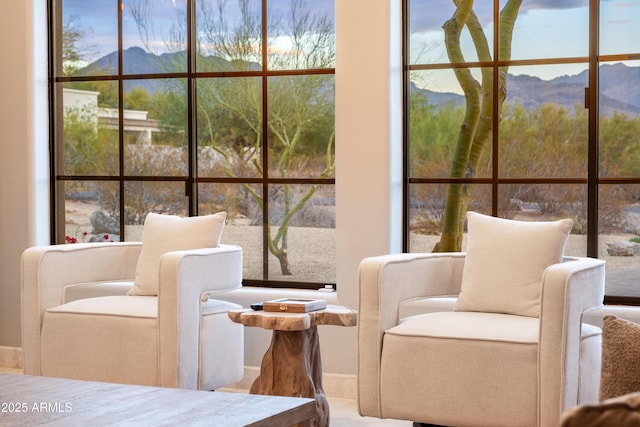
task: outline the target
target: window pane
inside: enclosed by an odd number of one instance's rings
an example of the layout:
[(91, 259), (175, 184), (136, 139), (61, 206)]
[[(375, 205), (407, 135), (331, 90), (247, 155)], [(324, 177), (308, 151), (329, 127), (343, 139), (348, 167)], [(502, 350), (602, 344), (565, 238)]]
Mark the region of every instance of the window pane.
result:
[(573, 231), (579, 233), (586, 233), (587, 198), (586, 185), (578, 184), (524, 184), (504, 184), (499, 186), (499, 216), (506, 218), (516, 218), (538, 220), (564, 218), (570, 218), (574, 219)]
[(262, 31), (261, 0), (247, 0), (246, 2), (213, 0), (196, 0), (196, 20), (198, 43), (197, 70), (201, 72), (208, 71), (240, 71), (259, 70), (262, 65)]
[(175, 72), (183, 72), (187, 70), (186, 54), (187, 26), (186, 1), (167, 1), (129, 0), (124, 2), (123, 19), (123, 74), (153, 74)]
[[(565, 1), (567, 0), (541, 3), (531, 6), (525, 0), (521, 7), (514, 27), (511, 48), (511, 60), (573, 57), (582, 57), (588, 55), (589, 39), (589, 0)], [(501, 10), (506, 3), (506, 0), (501, 0)], [(510, 59), (501, 57), (500, 59)]]
[(125, 224), (129, 226), (134, 225), (143, 225), (147, 214), (150, 212), (161, 214), (166, 214), (188, 216), (188, 199), (185, 195), (185, 185), (184, 181), (173, 182), (167, 181), (127, 181), (124, 186), (123, 200), (126, 217)]
[(599, 171), (600, 177), (622, 178), (640, 177), (640, 142), (637, 137), (640, 133), (640, 107), (634, 97), (634, 87), (636, 83), (634, 76), (640, 73), (639, 61), (625, 63), (605, 64), (600, 66), (599, 78), (600, 82), (599, 153)]
[(56, 234), (56, 243), (81, 243), (111, 241), (120, 241), (120, 228), (118, 202), (118, 183), (101, 181), (59, 181), (58, 188), (63, 196), (58, 216), (60, 227)]
[(86, 0), (61, 0), (57, 3), (61, 5), (61, 25), (56, 32), (58, 49), (55, 57), (59, 62), (57, 74), (72, 75), (108, 75), (117, 73), (118, 65), (117, 49), (118, 43), (118, 3), (114, 1), (107, 1), (91, 2), (91, 7), (87, 6)]
[[(182, 79), (156, 79), (152, 80), (133, 80), (124, 82), (124, 109), (123, 113), (125, 174), (130, 175), (145, 176), (183, 176), (188, 173), (187, 132), (187, 110), (186, 81)], [(118, 110), (111, 112), (118, 117)]]
[(56, 114), (58, 129), (62, 129), (62, 133), (56, 135), (57, 145), (58, 173), (65, 175), (112, 175), (118, 173), (118, 123), (113, 121), (110, 106), (117, 102), (117, 85), (113, 82), (90, 82), (58, 84), (62, 98), (62, 115)]
[[(588, 132), (588, 111), (584, 107), (584, 89), (587, 85), (587, 71), (577, 76), (564, 76), (548, 81), (526, 74), (510, 76), (507, 86), (507, 96), (500, 125), (499, 168), (501, 177), (538, 177), (542, 178), (565, 177), (579, 177), (583, 178), (587, 176)], [(510, 71), (516, 73), (520, 71), (517, 67), (511, 67)], [(545, 68), (538, 66), (534, 68)]]
[[(431, 70), (411, 73), (412, 88), (410, 92), (409, 131), (411, 176), (428, 178), (445, 177), (491, 177), (491, 162), (492, 100), (490, 96), (481, 97), (487, 102), (482, 103), (478, 113), (482, 118), (475, 133), (461, 133), (461, 126), (464, 122), (467, 105), (461, 89), (455, 78), (453, 70)], [(465, 160), (456, 163), (456, 170), (452, 169), (452, 163), (456, 157), (458, 144), (470, 144), (475, 134), (478, 144), (473, 150), (473, 170), (468, 167), (472, 166)], [(486, 84), (488, 91), (492, 86), (490, 69), (483, 78), (481, 70), (471, 69), (467, 77)]]
[(260, 79), (253, 77), (202, 79), (197, 80), (198, 130), (198, 176), (257, 177), (262, 176), (262, 100)]
[(267, 4), (268, 34), (268, 69), (273, 70), (285, 70), (331, 68), (335, 67), (335, 43), (334, 0), (315, 0), (311, 1), (289, 0), (269, 0)]
[(570, 238), (565, 251), (566, 255), (583, 257), (587, 255), (586, 241), (587, 223), (587, 185), (577, 184), (507, 184), (499, 186), (498, 212), (500, 217), (529, 221), (547, 221), (568, 218), (573, 219), (573, 226)]
[[(599, 204), (598, 257), (606, 260), (607, 278), (606, 296), (629, 296), (640, 297), (640, 289), (637, 285), (637, 280), (629, 280), (629, 272), (632, 268), (635, 272), (640, 266), (638, 255), (640, 251), (640, 209), (638, 203), (640, 196), (640, 184), (602, 184), (599, 191)], [(637, 277), (637, 273), (633, 273), (631, 277)]]
[(285, 184), (270, 187), (269, 202), (270, 233), (269, 278), (273, 280), (313, 281), (335, 283), (335, 200), (334, 185), (301, 185)]
[(445, 0), (429, 1), (418, 1), (414, 0), (409, 3), (410, 64), (423, 63), (450, 63), (488, 61), (492, 59), (493, 0), (476, 0), (473, 5), (473, 11), (469, 18), (469, 22), (475, 24), (474, 28), (478, 28), (483, 35), (479, 36), (484, 40), (479, 56), (467, 25), (461, 30), (460, 43), (460, 57), (448, 57), (445, 39), (445, 25), (453, 16), (456, 10), (454, 2)]
[(334, 120), (333, 75), (314, 75), (310, 76), (294, 76), (270, 77), (268, 99), (269, 122), (270, 174), (273, 178), (329, 177), (333, 176), (334, 156)]
[[(410, 184), (410, 191), (409, 216), (410, 214), (409, 235), (410, 252), (416, 253), (423, 252), (433, 252), (435, 245), (439, 242), (445, 219), (445, 210), (450, 191), (463, 188), (460, 184)], [(491, 186), (482, 184), (465, 185), (469, 192), (468, 210), (489, 214), (491, 210)], [(462, 242), (462, 250), (465, 251), (466, 237), (465, 232)]]
[(243, 248), (243, 278), (251, 280), (263, 280), (263, 219), (261, 207), (262, 201), (262, 195), (261, 186), (256, 185), (208, 183), (198, 184), (198, 215), (205, 215), (223, 211), (227, 212), (227, 219), (221, 242), (226, 244), (237, 245)]
[(599, 1), (600, 12), (599, 47), (600, 55), (640, 53), (640, 47), (637, 42), (640, 38), (640, 26), (637, 25), (640, 20), (640, 9), (637, 3), (633, 2), (619, 2)]

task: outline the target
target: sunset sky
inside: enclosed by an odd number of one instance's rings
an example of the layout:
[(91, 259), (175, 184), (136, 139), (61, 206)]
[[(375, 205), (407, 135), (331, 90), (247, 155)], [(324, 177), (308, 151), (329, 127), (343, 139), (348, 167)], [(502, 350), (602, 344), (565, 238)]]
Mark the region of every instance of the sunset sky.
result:
[[(588, 0), (524, 0), (515, 26), (512, 47), (512, 59), (531, 59), (573, 57), (584, 57), (588, 55)], [(413, 63), (420, 50), (422, 62), (447, 62), (442, 25), (455, 12), (452, 0), (412, 0), (410, 11), (410, 27)], [(72, 18), (88, 33), (90, 60), (94, 60), (117, 49), (117, 1), (63, 0), (63, 13), (65, 21)], [(603, 0), (600, 4), (601, 11), (600, 54), (640, 53), (640, 0)], [(126, 0), (124, 4), (123, 16), (124, 48), (141, 45), (139, 28), (134, 21), (131, 12), (131, 6), (135, 4), (147, 4), (151, 6), (150, 13), (151, 18), (147, 32), (159, 51), (178, 22), (184, 22), (185, 0)], [(576, 74), (585, 69), (585, 64), (565, 64), (558, 66), (519, 67), (509, 70), (515, 74), (531, 74), (546, 80), (565, 74)], [(493, 0), (475, 0), (474, 10), (485, 29), (487, 39), (491, 42), (493, 35)], [(306, 6), (333, 16), (335, 0), (306, 0)], [(269, 7), (285, 16), (291, 0), (269, 0)], [(468, 34), (463, 40), (463, 51), (468, 62), (477, 60)], [(238, 16), (237, 0), (228, 0), (226, 12), (230, 17)], [(209, 5), (209, 10), (215, 10), (216, 0), (197, 0), (196, 6)], [(248, 0), (258, 10), (261, 0)], [(636, 66), (640, 64), (631, 62), (627, 65)]]

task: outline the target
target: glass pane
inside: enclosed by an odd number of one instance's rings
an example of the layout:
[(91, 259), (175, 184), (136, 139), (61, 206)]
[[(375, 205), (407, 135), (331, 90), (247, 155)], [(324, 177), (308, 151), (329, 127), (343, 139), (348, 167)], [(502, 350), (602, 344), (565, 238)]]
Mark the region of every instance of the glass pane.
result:
[(198, 79), (197, 84), (197, 100), (198, 122), (197, 136), (198, 142), (198, 176), (257, 177), (262, 176), (262, 100), (260, 78), (238, 78)]
[(118, 173), (118, 134), (117, 129), (118, 123), (112, 121), (109, 106), (117, 102), (117, 84), (113, 82), (85, 82), (81, 83), (57, 84), (58, 94), (62, 99), (62, 114), (56, 112), (57, 129), (63, 131), (56, 136), (56, 144), (59, 173), (63, 175), (112, 175)]
[[(133, 80), (124, 82), (125, 95), (124, 100), (124, 166), (126, 175), (149, 176), (185, 176), (188, 172), (187, 131), (187, 108), (186, 81), (179, 79), (158, 79), (154, 80)], [(110, 112), (117, 118), (119, 112), (115, 110)]]
[(613, 184), (609, 185), (601, 184), (599, 192), (599, 204), (598, 258), (606, 260), (607, 280), (605, 294), (609, 296), (627, 296), (640, 297), (640, 289), (637, 285), (637, 280), (629, 280), (629, 271), (634, 271), (631, 277), (637, 278), (637, 270), (640, 265), (638, 254), (640, 254), (640, 207), (638, 203), (640, 196), (640, 184)]
[(186, 1), (167, 1), (129, 0), (124, 2), (123, 17), (123, 74), (153, 74), (186, 71), (187, 67), (186, 47), (187, 43), (187, 24)]
[[(525, 1), (520, 8), (513, 30), (511, 46), (511, 58), (500, 56), (501, 60), (539, 59), (546, 58), (583, 57), (588, 55), (589, 41), (589, 1), (585, 0), (547, 2), (530, 5)], [(505, 0), (501, 0), (501, 10), (506, 3)], [(508, 37), (508, 33), (504, 32), (500, 34)]]
[[(439, 242), (443, 226), (448, 193), (454, 184), (410, 184), (409, 217), (409, 238), (410, 252), (417, 253), (424, 252), (433, 252), (435, 245)], [(490, 214), (491, 210), (491, 186), (482, 184), (467, 185), (470, 193), (465, 211), (470, 210)], [(462, 252), (466, 246), (466, 234), (462, 235)]]
[[(451, 20), (456, 10), (455, 2), (445, 0), (419, 1), (414, 0), (409, 2), (409, 59), (411, 64), (450, 63), (488, 61), (492, 60), (493, 20), (493, 0), (487, 0), (475, 1), (468, 21), (478, 32), (475, 46), (467, 25), (461, 30), (460, 43), (455, 46), (459, 49), (450, 49), (450, 51), (458, 51), (460, 55), (448, 56), (445, 41), (446, 31), (452, 32), (454, 26), (445, 24)], [(479, 40), (483, 40), (482, 44)]]
[(56, 234), (56, 243), (82, 243), (112, 241), (120, 241), (120, 227), (118, 203), (118, 182), (94, 181), (59, 181), (58, 188), (63, 196), (62, 209), (58, 208), (58, 216), (60, 227)]
[(547, 221), (568, 218), (573, 219), (573, 226), (570, 238), (565, 251), (566, 255), (585, 257), (587, 253), (586, 243), (587, 221), (587, 186), (578, 184), (506, 184), (499, 186), (498, 212), (500, 217), (526, 221)]
[(109, 75), (116, 74), (118, 69), (118, 58), (117, 54), (118, 38), (118, 5), (117, 1), (101, 2), (91, 2), (91, 7), (87, 6), (86, 0), (61, 0), (61, 25), (56, 31), (56, 50), (58, 57), (57, 74), (72, 75)]
[(268, 69), (273, 70), (287, 70), (329, 68), (335, 67), (335, 47), (334, 0), (315, 0), (311, 1), (297, 0), (268, 0), (267, 5), (268, 23)]
[[(169, 181), (129, 181), (124, 184), (123, 199), (126, 217), (125, 222), (125, 226), (142, 226), (147, 214), (150, 212), (161, 214), (168, 214), (184, 216), (188, 216), (188, 199), (185, 195), (185, 185), (184, 181), (173, 182)], [(127, 235), (127, 240), (138, 240), (139, 231), (135, 233), (135, 239), (131, 238)], [(135, 227), (130, 230), (140, 230)]]
[(232, 1), (212, 0), (196, 0), (196, 22), (198, 42), (197, 70), (201, 72), (206, 71), (251, 71), (260, 70), (262, 66), (262, 25), (261, 0)]
[(269, 231), (270, 250), (269, 259), (269, 279), (274, 280), (303, 281), (313, 281), (335, 283), (336, 277), (335, 246), (335, 190), (333, 185), (297, 185), (285, 184), (270, 187), (269, 200), (269, 215), (271, 227)]
[(434, 2), (428, 2), (413, 0), (408, 0), (409, 17), (409, 21), (404, 25), (408, 25), (408, 60), (411, 65), (418, 64), (449, 63), (444, 42), (444, 33), (442, 29), (442, 25), (450, 16), (453, 12), (453, 6), (451, 1), (438, 1), (438, 6), (434, 7)]
[[(482, 97), (484, 100), (478, 113), (485, 120), (477, 120), (477, 127), (467, 126), (467, 130), (474, 129), (475, 132), (461, 132), (461, 126), (464, 122), (466, 107), (465, 98), (452, 70), (415, 71), (411, 74), (412, 86), (410, 93), (409, 132), (411, 177), (432, 178), (455, 177), (491, 177), (491, 155), (492, 99), (490, 95)], [(484, 69), (485, 75), (478, 69), (472, 69), (468, 77), (484, 83), (486, 90), (491, 91), (492, 86), (490, 69)], [(477, 136), (475, 148), (471, 151), (470, 164), (464, 155), (460, 155), (458, 160), (454, 163), (457, 154), (467, 153), (467, 150), (459, 151), (459, 146), (470, 144), (472, 135)]]
[(261, 207), (262, 191), (259, 185), (204, 183), (198, 185), (198, 209), (199, 215), (205, 215), (223, 211), (227, 212), (227, 219), (224, 231), (222, 235), (221, 243), (241, 246), (243, 250), (243, 278), (253, 280), (263, 280), (263, 219)]
[(605, 64), (600, 66), (599, 76), (600, 82), (599, 153), (599, 177), (623, 178), (640, 177), (640, 142), (637, 137), (640, 133), (640, 108), (634, 96), (634, 88), (637, 83), (637, 76), (640, 72), (639, 61), (625, 63)]
[(305, 177), (321, 178), (333, 177), (335, 124), (334, 113), (334, 75), (313, 75), (311, 76), (295, 76), (269, 77), (268, 103), (269, 121), (270, 176), (280, 178)]
[[(528, 75), (510, 76), (507, 86), (507, 95), (500, 125), (499, 172), (501, 177), (538, 177), (542, 178), (565, 177), (587, 177), (588, 136), (588, 111), (584, 107), (584, 89), (587, 85), (587, 72), (576, 76), (565, 76), (547, 81)], [(510, 71), (519, 72), (518, 67), (511, 67)]]
[(599, 55), (625, 54), (640, 53), (640, 47), (637, 42), (640, 38), (640, 26), (637, 25), (640, 20), (640, 9), (636, 3), (632, 2), (621, 2), (599, 1), (600, 10), (599, 49)]

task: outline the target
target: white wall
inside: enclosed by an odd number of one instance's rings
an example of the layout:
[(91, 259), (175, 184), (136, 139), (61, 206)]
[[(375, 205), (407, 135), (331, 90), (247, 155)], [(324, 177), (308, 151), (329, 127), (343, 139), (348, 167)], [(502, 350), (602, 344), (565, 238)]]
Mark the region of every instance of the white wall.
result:
[[(401, 120), (400, 39), (400, 1), (349, 0), (336, 2), (337, 62), (336, 71), (336, 197), (338, 303), (355, 308), (357, 305), (357, 267), (363, 257), (401, 251)], [(46, 28), (44, 14), (45, 0), (33, 0), (33, 2), (11, 1), (3, 3), (3, 13), (0, 17), (0, 50), (10, 66), (1, 67), (2, 95), (0, 99), (0, 232), (0, 346), (20, 347), (20, 255), (27, 246), (48, 242), (47, 134), (46, 91)], [(356, 359), (356, 328), (322, 327), (320, 331), (325, 372), (354, 374)], [(246, 357), (254, 366), (261, 354), (261, 349)], [(258, 334), (251, 332), (248, 338)]]
[[(45, 0), (39, 0), (35, 5), (28, 1), (18, 1), (4, 2), (0, 28), (0, 51), (4, 59), (0, 72), (1, 93), (0, 102), (0, 327), (0, 346), (21, 347), (20, 320), (20, 257), (23, 250), (38, 241), (46, 241), (47, 237), (48, 193), (46, 91), (46, 41)], [(39, 70), (33, 69), (36, 60), (42, 65)], [(39, 45), (34, 50), (34, 40)], [(38, 140), (38, 152), (34, 145)], [(37, 14), (38, 25), (34, 26)]]

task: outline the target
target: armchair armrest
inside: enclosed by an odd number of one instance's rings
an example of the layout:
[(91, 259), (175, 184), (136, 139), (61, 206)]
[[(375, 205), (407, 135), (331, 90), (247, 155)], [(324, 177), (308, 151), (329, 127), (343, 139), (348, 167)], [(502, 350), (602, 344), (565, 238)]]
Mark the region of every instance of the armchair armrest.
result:
[(160, 343), (160, 386), (197, 389), (198, 381), (198, 366), (199, 362), (198, 345), (202, 295), (207, 292), (226, 291), (242, 287), (242, 250), (239, 246), (221, 245), (216, 248), (169, 252), (161, 257), (160, 264), (160, 276), (158, 308)]
[(576, 396), (578, 392), (560, 393), (570, 387), (577, 389), (579, 382), (579, 361), (582, 327), (582, 316), (585, 311), (602, 306), (604, 295), (605, 261), (591, 258), (567, 258), (566, 261), (549, 267), (543, 275), (541, 298), (539, 361), (540, 365), (540, 408), (554, 408), (555, 414), (540, 413), (541, 421), (547, 418), (557, 420), (564, 409), (575, 405), (579, 402), (563, 402), (560, 396)]
[(141, 247), (140, 242), (114, 242), (112, 243), (95, 243), (41, 246), (29, 248), (23, 252), (21, 263), (22, 333), (25, 372), (39, 372), (40, 334), (44, 312), (49, 308), (62, 304), (64, 288), (69, 285), (79, 283), (133, 279)]
[(135, 276), (135, 271), (141, 248), (141, 242), (113, 242), (111, 243), (93, 243), (66, 245), (67, 244), (32, 247), (25, 250), (22, 256), (22, 286), (23, 306), (30, 308), (37, 306), (40, 317), (47, 308), (53, 307), (62, 303), (63, 293), (65, 287), (72, 284), (103, 281), (133, 280)]
[(400, 254), (386, 255), (364, 259), (360, 264), (358, 275), (359, 280), (358, 301), (358, 385), (359, 403), (361, 410), (365, 407), (371, 408), (366, 413), (379, 413), (379, 372), (382, 349), (382, 340), (384, 331), (396, 325), (399, 320), (399, 306), (402, 301), (418, 297), (459, 294), (465, 253), (427, 253), (425, 254)]

